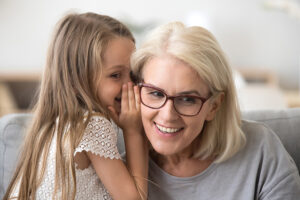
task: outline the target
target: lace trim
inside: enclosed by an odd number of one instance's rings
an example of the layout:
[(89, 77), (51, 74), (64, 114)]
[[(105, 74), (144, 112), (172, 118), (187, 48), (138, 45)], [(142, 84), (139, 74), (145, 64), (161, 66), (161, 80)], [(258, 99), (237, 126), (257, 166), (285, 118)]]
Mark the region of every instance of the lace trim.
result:
[(79, 152), (83, 152), (84, 151), (93, 153), (93, 154), (112, 159), (121, 159), (121, 157), (118, 151), (117, 146), (117, 134), (111, 122), (104, 117), (100, 116), (92, 116), (84, 132), (83, 138), (82, 139), (77, 148), (75, 149), (74, 156)]

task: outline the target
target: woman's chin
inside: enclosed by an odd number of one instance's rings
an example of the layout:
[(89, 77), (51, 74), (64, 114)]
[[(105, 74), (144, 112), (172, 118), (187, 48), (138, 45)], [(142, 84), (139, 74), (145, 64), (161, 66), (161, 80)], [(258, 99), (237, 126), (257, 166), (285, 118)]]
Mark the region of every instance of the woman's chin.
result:
[[(179, 151), (181, 150), (176, 147), (182, 146), (180, 144), (180, 135), (182, 135), (182, 131), (181, 131), (178, 133), (173, 134), (169, 134), (163, 133), (156, 128), (152, 129), (149, 129), (153, 131), (146, 131), (147, 138), (148, 138), (152, 146), (155, 151), (156, 152), (162, 155), (167, 156), (175, 154)], [(146, 127), (145, 130), (147, 130)]]
[(174, 149), (174, 145), (160, 144), (152, 144), (152, 146), (155, 152), (157, 152), (159, 154), (164, 156), (168, 156), (176, 154), (176, 150)]

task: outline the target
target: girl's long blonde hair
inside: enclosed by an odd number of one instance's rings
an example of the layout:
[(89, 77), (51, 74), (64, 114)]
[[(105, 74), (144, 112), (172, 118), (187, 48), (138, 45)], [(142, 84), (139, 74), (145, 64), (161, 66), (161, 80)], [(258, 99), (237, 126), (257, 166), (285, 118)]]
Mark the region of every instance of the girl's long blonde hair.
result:
[[(89, 113), (87, 117), (89, 119), (93, 110), (107, 116), (106, 110), (102, 107), (97, 95), (99, 83), (98, 83), (103, 63), (103, 56), (109, 41), (114, 38), (119, 37), (124, 37), (128, 38), (134, 42), (133, 36), (126, 26), (115, 19), (108, 16), (91, 13), (84, 14), (69, 14), (62, 19), (58, 24), (51, 44), (48, 50), (48, 56), (37, 103), (35, 104), (33, 119), (26, 135), (25, 141), (15, 173), (4, 197), (5, 200), (10, 198), (14, 190), (18, 187), (18, 199), (35, 199), (35, 195), (43, 177), (47, 163), (47, 159), (51, 142), (56, 133), (56, 172), (55, 181), (54, 198), (65, 199), (74, 199), (76, 191), (76, 183), (74, 161), (73, 154), (82, 137), (86, 125), (84, 122), (84, 112)], [(62, 196), (56, 197), (57, 192)], [(65, 127), (69, 127), (67, 132)]]

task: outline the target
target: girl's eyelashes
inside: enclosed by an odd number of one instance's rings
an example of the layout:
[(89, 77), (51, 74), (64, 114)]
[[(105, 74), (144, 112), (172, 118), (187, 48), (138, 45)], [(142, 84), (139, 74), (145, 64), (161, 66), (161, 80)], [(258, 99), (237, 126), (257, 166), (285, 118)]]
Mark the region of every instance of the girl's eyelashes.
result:
[(117, 79), (121, 78), (121, 73), (120, 72), (116, 72), (109, 75), (111, 78)]

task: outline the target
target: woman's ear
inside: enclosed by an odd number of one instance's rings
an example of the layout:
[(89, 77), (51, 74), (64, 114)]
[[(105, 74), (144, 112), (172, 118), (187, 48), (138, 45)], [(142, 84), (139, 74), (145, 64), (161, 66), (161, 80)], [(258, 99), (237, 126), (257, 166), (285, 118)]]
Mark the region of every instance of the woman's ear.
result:
[(216, 114), (216, 113), (221, 106), (222, 103), (224, 99), (225, 94), (223, 93), (225, 92), (221, 92), (221, 93), (216, 96), (218, 97), (213, 98), (211, 103), (210, 104), (209, 112), (208, 113), (206, 117), (206, 121), (210, 121), (213, 120)]

